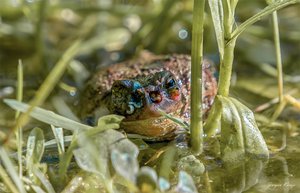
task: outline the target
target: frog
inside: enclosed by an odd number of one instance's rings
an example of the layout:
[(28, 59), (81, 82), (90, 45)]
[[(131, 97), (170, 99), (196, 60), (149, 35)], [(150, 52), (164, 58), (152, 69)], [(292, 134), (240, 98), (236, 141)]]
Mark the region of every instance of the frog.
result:
[[(102, 116), (109, 114), (115, 114), (125, 116), (119, 127), (127, 133), (139, 135), (153, 141), (161, 141), (174, 139), (178, 134), (183, 132), (183, 128), (173, 121), (162, 115), (162, 111), (170, 116), (178, 118), (188, 123), (190, 119), (191, 66), (191, 56), (183, 54), (157, 55), (145, 53), (135, 59), (111, 65), (100, 69), (91, 77), (81, 95), (79, 116), (85, 122), (91, 125), (95, 125), (95, 120)], [(214, 66), (210, 60), (204, 58), (202, 71), (203, 79), (203, 115), (206, 117), (217, 93), (217, 81), (214, 75), (215, 71)]]

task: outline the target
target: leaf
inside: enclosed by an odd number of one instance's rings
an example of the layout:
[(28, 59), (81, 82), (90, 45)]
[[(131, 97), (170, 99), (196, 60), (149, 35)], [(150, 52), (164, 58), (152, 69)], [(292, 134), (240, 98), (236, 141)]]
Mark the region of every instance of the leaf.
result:
[(234, 98), (230, 98), (235, 105), (240, 115), (243, 131), (244, 142), (245, 146), (245, 150), (246, 152), (251, 154), (256, 155), (263, 157), (267, 157), (269, 156), (269, 152), (265, 141), (260, 131), (257, 126), (253, 112), (247, 107)]
[(111, 115), (101, 116), (103, 117), (99, 118), (97, 127), (101, 128), (110, 129), (118, 129), (121, 122), (124, 118), (123, 116), (113, 114)]
[(52, 125), (51, 126), (52, 130), (55, 137), (56, 142), (58, 149), (58, 151), (60, 155), (64, 153), (65, 152), (64, 139), (63, 129), (58, 127), (56, 127)]
[(52, 185), (48, 179), (48, 177), (42, 172), (37, 168), (36, 169), (35, 167), (33, 171), (35, 176), (39, 178), (39, 179), (46, 189), (48, 193), (55, 193), (55, 191)]
[(221, 115), (221, 148), (222, 159), (227, 163), (237, 163), (243, 159), (247, 155), (253, 156), (264, 159), (268, 158), (269, 154), (267, 146), (260, 131), (257, 126), (255, 120), (254, 116), (251, 110), (241, 103), (235, 99), (229, 97), (217, 96), (215, 100), (216, 106), (221, 107), (222, 112)]
[(198, 192), (196, 187), (191, 176), (187, 173), (183, 171), (180, 171), (179, 174), (179, 179), (177, 187), (176, 187), (178, 192), (181, 193), (196, 193)]
[(27, 173), (31, 180), (35, 182), (37, 182), (37, 177), (34, 172), (36, 168), (37, 168), (40, 166), (40, 162), (42, 158), (44, 151), (44, 138), (43, 131), (39, 128), (35, 127), (37, 128), (32, 129), (32, 130), (29, 135), (27, 140), (26, 157), (26, 165)]
[(119, 152), (121, 151), (117, 149), (113, 149), (111, 153), (111, 158), (112, 164), (117, 173), (126, 179), (134, 183), (136, 178), (136, 175), (139, 169), (138, 160), (137, 162), (137, 157), (133, 156), (132, 156), (126, 152)]
[(44, 151), (44, 138), (43, 131), (39, 128), (35, 127), (30, 133), (27, 142), (26, 161), (26, 166), (27, 170), (32, 170), (32, 167), (37, 164), (39, 164), (43, 155)]
[(223, 15), (223, 8), (222, 1), (218, 0), (209, 0), (209, 5), (213, 22), (215, 32), (218, 46), (221, 61), (223, 60), (224, 52), (224, 37), (223, 22), (224, 24)]
[(231, 35), (231, 39), (226, 43), (228, 44), (232, 41), (236, 39), (239, 35), (251, 25), (258, 21), (262, 18), (272, 13), (289, 5), (297, 3), (300, 3), (300, 0), (285, 0), (281, 1), (277, 1), (264, 8), (264, 9), (254, 15), (245, 21), (234, 30)]
[[(15, 168), (15, 165), (9, 157), (10, 157), (8, 153), (4, 147), (2, 146), (0, 146), (0, 160), (2, 161), (1, 164), (3, 164), (5, 167), (7, 172), (14, 183), (18, 189), (18, 190), (20, 193), (24, 193), (26, 192), (24, 186), (23, 182), (19, 177)], [(0, 179), (3, 180), (5, 183), (4, 179)], [(1, 177), (5, 177), (3, 176), (1, 175)]]
[[(119, 168), (115, 168), (118, 173), (119, 170), (120, 175), (124, 175), (123, 168), (120, 164), (128, 164), (132, 166), (132, 169), (136, 170), (137, 164), (138, 148), (120, 132), (113, 130), (114, 128), (119, 127), (119, 124), (122, 119), (123, 118), (119, 116), (111, 115), (100, 118), (98, 122), (99, 124), (98, 126), (92, 129), (78, 134), (78, 142), (79, 148), (74, 151), (74, 155), (76, 160), (78, 164), (82, 169), (102, 175), (104, 177), (110, 176), (108, 169), (111, 152), (112, 154), (112, 161), (114, 165), (119, 164)], [(116, 163), (121, 160), (130, 157), (131, 162), (123, 163)], [(132, 175), (128, 175), (127, 178), (132, 179)], [(132, 172), (135, 174), (135, 171)]]
[[(37, 107), (35, 107), (31, 113), (30, 116), (31, 116), (36, 119), (49, 124), (59, 127), (73, 131), (80, 130), (84, 130), (91, 129), (92, 127), (80, 123), (54, 113), (54, 112)], [(26, 112), (29, 108), (29, 105), (12, 99), (4, 99), (4, 102), (12, 108), (16, 110), (18, 110), (22, 112)]]
[(244, 158), (245, 152), (244, 146), (243, 131), (240, 115), (234, 105), (229, 99), (229, 98), (224, 97), (220, 97), (220, 101), (222, 105), (221, 126), (221, 150), (222, 158), (224, 162), (232, 162), (236, 163), (240, 161)]
[(140, 188), (141, 192), (154, 192), (157, 188), (157, 184), (158, 178), (156, 172), (150, 167), (145, 166), (141, 168), (137, 175), (136, 185)]

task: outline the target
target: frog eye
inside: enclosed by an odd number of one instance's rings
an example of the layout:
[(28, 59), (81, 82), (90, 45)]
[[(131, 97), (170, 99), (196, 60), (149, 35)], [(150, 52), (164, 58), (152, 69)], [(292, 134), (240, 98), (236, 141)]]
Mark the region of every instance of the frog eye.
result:
[(130, 105), (132, 105), (136, 108), (138, 108), (142, 107), (142, 100), (144, 96), (144, 94), (141, 88), (136, 89), (131, 95), (131, 98)]
[(174, 79), (175, 78), (172, 78), (170, 79), (166, 82), (165, 87), (168, 89), (174, 87), (176, 83)]
[(134, 113), (135, 109), (136, 108), (140, 108), (142, 105), (142, 87), (139, 82), (138, 82), (134, 80), (118, 80), (114, 82), (114, 83), (111, 90), (111, 99), (109, 107), (111, 112), (114, 113), (124, 115), (128, 115)]

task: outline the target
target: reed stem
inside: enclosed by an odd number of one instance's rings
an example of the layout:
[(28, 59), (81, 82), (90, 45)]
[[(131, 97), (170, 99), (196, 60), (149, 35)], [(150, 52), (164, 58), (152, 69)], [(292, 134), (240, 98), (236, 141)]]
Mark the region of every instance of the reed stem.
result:
[(197, 155), (201, 154), (203, 150), (203, 131), (202, 108), (202, 72), (203, 50), (203, 30), (204, 16), (205, 0), (194, 0), (193, 18), (192, 41), (192, 56), (191, 60), (192, 64), (191, 69), (191, 139), (192, 151)]
[(278, 23), (277, 11), (274, 11), (272, 14), (273, 30), (274, 36), (274, 40), (276, 55), (277, 71), (278, 85), (279, 103), (282, 103), (283, 99), (283, 79), (282, 66), (282, 62), (280, 46), (280, 39)]

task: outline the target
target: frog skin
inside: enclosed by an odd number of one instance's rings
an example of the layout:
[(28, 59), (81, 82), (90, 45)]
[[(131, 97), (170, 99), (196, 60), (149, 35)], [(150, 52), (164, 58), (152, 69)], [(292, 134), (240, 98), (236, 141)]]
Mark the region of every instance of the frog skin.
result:
[[(139, 59), (116, 64), (99, 70), (89, 81), (81, 97), (80, 106), (80, 117), (84, 120), (88, 120), (89, 124), (93, 124), (90, 120), (97, 120), (98, 117), (108, 114), (117, 114), (125, 117), (120, 126), (123, 129), (128, 133), (132, 133), (145, 136), (149, 139), (157, 141), (173, 139), (182, 129), (179, 125), (161, 115), (160, 110), (173, 116), (189, 122), (190, 116), (190, 79), (191, 73), (190, 69), (191, 59), (189, 55), (173, 55), (161, 56), (145, 54), (138, 58)], [(203, 78), (204, 82), (203, 95), (203, 112), (205, 116), (210, 108), (217, 91), (217, 82), (213, 75), (214, 69), (210, 61), (204, 59), (203, 64)]]

